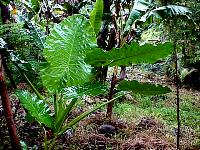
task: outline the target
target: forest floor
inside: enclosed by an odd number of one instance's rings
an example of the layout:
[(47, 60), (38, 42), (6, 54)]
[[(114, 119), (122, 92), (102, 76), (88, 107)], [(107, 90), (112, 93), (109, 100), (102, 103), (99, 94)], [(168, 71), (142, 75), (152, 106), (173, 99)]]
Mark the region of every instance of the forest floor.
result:
[[(105, 107), (99, 110), (82, 121), (77, 125), (75, 130), (69, 130), (62, 136), (58, 140), (54, 149), (64, 149), (75, 150), (79, 149), (92, 150), (140, 150), (144, 149), (163, 150), (171, 150), (176, 149), (177, 119), (176, 121), (176, 97), (175, 88), (170, 80), (168, 80), (165, 76), (156, 74), (152, 72), (146, 71), (136, 68), (127, 68), (127, 79), (129, 80), (136, 79), (140, 81), (145, 81), (167, 85), (172, 89), (171, 93), (159, 96), (143, 96), (135, 94), (128, 94), (121, 98), (115, 102), (114, 111), (111, 123), (108, 123), (116, 130), (111, 134), (100, 133), (101, 125), (109, 124), (107, 123), (105, 113)], [(182, 88), (180, 91), (181, 115), (181, 134), (180, 141), (181, 149), (196, 150), (200, 150), (200, 92), (195, 90)], [(24, 109), (20, 106), (15, 115), (15, 122), (20, 139), (26, 143), (29, 149), (41, 149), (44, 138), (44, 129), (35, 122), (30, 123), (26, 119), (26, 114)], [(0, 149), (10, 149), (10, 143), (3, 110), (1, 103), (0, 105)], [(104, 97), (86, 97), (87, 104), (83, 101), (78, 101), (77, 107), (70, 116), (73, 117), (92, 107), (97, 103), (102, 101)], [(15, 111), (18, 101), (13, 93), (10, 91), (10, 96), (12, 103), (13, 113)]]

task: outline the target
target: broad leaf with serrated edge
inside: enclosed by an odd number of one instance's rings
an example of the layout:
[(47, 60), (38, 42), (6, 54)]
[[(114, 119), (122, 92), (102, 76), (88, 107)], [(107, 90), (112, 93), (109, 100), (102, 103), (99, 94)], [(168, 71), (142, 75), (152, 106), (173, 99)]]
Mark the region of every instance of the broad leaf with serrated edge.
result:
[(55, 26), (46, 40), (44, 52), (44, 56), (49, 64), (49, 66), (41, 70), (42, 78), (44, 85), (51, 91), (58, 91), (62, 88), (68, 86), (73, 86), (82, 84), (90, 80), (91, 67), (85, 63), (84, 60), (86, 52), (90, 51), (93, 47), (96, 47), (96, 40), (95, 35), (91, 26), (88, 20), (84, 17), (80, 15), (74, 15), (64, 20), (59, 24)]
[(144, 95), (156, 95), (165, 94), (171, 92), (170, 88), (162, 86), (163, 85), (158, 85), (147, 83), (141, 83), (135, 80), (131, 81), (128, 81), (124, 80), (120, 82), (117, 88), (118, 90), (125, 91), (133, 91), (131, 92), (136, 93)]
[(146, 63), (153, 63), (159, 59), (167, 56), (173, 51), (173, 47), (171, 43), (158, 44), (157, 46), (152, 45), (152, 44), (139, 45), (138, 43), (134, 42), (130, 44), (132, 45), (125, 45), (121, 48), (113, 48), (111, 51), (105, 52), (101, 50), (96, 51), (98, 50), (92, 52), (88, 54), (86, 58), (86, 62), (94, 66), (104, 66), (108, 65), (109, 66), (113, 66), (118, 65), (116, 66), (133, 64)]
[(29, 114), (33, 117), (40, 123), (42, 123), (46, 125), (47, 127), (52, 128), (53, 128), (53, 122), (54, 122), (53, 118), (51, 114), (51, 112), (48, 105), (43, 101), (45, 100), (40, 100), (36, 95), (32, 94), (27, 91), (16, 91), (16, 94), (19, 99), (20, 99), (20, 103), (28, 110)]

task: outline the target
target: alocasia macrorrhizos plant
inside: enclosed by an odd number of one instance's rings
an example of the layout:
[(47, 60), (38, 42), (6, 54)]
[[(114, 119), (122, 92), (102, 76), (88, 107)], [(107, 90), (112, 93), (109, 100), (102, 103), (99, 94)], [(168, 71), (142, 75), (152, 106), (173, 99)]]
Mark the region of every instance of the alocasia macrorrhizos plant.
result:
[[(50, 145), (51, 149), (57, 137), (63, 133), (68, 129), (72, 127), (78, 122), (88, 115), (104, 105), (105, 105), (109, 102), (106, 102), (92, 109), (85, 112), (79, 116), (75, 118), (66, 124), (64, 123), (73, 108), (79, 97), (86, 95), (95, 95), (98, 93), (105, 92), (105, 90), (100, 88), (105, 87), (96, 83), (96, 84), (85, 85), (91, 78), (91, 66), (85, 63), (85, 59), (86, 53), (97, 49), (96, 40), (94, 30), (92, 26), (90, 25), (90, 21), (84, 17), (80, 15), (75, 15), (68, 18), (55, 26), (46, 40), (43, 54), (47, 61), (47, 65), (41, 69), (41, 74), (43, 83), (47, 88), (50, 93), (55, 95), (54, 98), (54, 114), (50, 110), (46, 99), (40, 96), (39, 97), (26, 91), (26, 92), (17, 91), (16, 93), (24, 107), (28, 110), (30, 115), (35, 118), (38, 122), (43, 124), (48, 127), (51, 128), (54, 133), (54, 137), (52, 143)], [(73, 94), (63, 92), (69, 91), (67, 87), (75, 89)], [(68, 98), (69, 103), (66, 103), (66, 98)]]
[[(85, 87), (83, 86), (91, 80), (91, 66), (116, 66), (133, 64), (153, 62), (170, 54), (172, 47), (170, 43), (160, 44), (156, 46), (148, 44), (141, 46), (135, 42), (130, 45), (126, 45), (119, 49), (115, 48), (108, 52), (105, 52), (97, 47), (95, 33), (97, 33), (97, 27), (95, 28), (95, 24), (90, 25), (93, 22), (80, 15), (75, 15), (70, 17), (69, 17), (58, 24), (52, 29), (50, 35), (46, 38), (45, 47), (43, 53), (47, 63), (47, 65), (41, 69), (41, 74), (43, 83), (52, 96), (54, 93), (54, 99), (53, 103), (54, 107), (54, 114), (50, 109), (45, 98), (43, 99), (28, 92), (17, 91), (16, 93), (23, 105), (37, 121), (52, 129), (54, 133), (54, 138), (50, 147), (51, 149), (57, 137), (73, 126), (89, 114), (93, 112), (102, 106), (107, 104), (115, 100), (115, 98), (83, 113), (66, 124), (65, 121), (77, 101), (77, 99), (83, 95), (88, 95), (88, 92), (93, 95), (102, 92), (98, 85)], [(136, 81), (123, 81), (118, 85), (118, 90), (125, 91), (133, 91), (142, 94), (163, 94), (168, 92), (171, 90), (165, 87), (147, 84), (141, 84)], [(74, 94), (65, 93), (70, 90), (67, 88), (74, 88)], [(66, 103), (66, 98), (69, 98), (69, 103)], [(96, 92), (92, 91), (96, 88)]]

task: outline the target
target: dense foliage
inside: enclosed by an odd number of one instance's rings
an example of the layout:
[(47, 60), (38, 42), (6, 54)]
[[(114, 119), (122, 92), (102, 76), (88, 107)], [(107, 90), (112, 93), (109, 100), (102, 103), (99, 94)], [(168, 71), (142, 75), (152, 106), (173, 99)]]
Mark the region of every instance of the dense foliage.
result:
[[(119, 98), (130, 92), (143, 95), (156, 96), (172, 92), (170, 88), (159, 84), (154, 84), (147, 82), (142, 82), (135, 80), (130, 81), (125, 79), (126, 75), (125, 67), (136, 65), (153, 64), (160, 61), (165, 62), (167, 56), (165, 71), (167, 76), (174, 75), (176, 80), (177, 92), (177, 105), (179, 105), (179, 99), (178, 94), (179, 83), (178, 79), (183, 83), (189, 80), (188, 75), (196, 81), (200, 82), (199, 75), (199, 53), (199, 13), (199, 4), (193, 3), (189, 1), (185, 3), (169, 1), (135, 0), (136, 1), (120, 0), (108, 1), (110, 0), (82, 1), (78, 0), (74, 1), (70, 0), (66, 1), (59, 0), (53, 1), (43, 1), (39, 0), (21, 1), (20, 0), (12, 1), (0, 1), (0, 58), (1, 60), (0, 67), (4, 68), (10, 83), (9, 85), (13, 87), (16, 95), (27, 112), (27, 116), (44, 127), (44, 149), (53, 149), (57, 139), (68, 131), (76, 126), (80, 121), (100, 108), (107, 105), (107, 121), (109, 124), (112, 120), (112, 112), (114, 101)], [(76, 108), (78, 101), (86, 96), (96, 96), (103, 95), (106, 99), (106, 103), (105, 101), (84, 112), (70, 119), (70, 115)], [(17, 90), (17, 84), (24, 82), (31, 88)], [(118, 80), (118, 67), (121, 67), (120, 80)], [(53, 134), (47, 138), (46, 132), (50, 130)], [(109, 74), (112, 75), (111, 79), (107, 79)], [(179, 142), (179, 130), (177, 136)], [(112, 70), (110, 74), (108, 67)], [(178, 141), (176, 146), (179, 148)], [(173, 76), (170, 80), (174, 80)]]

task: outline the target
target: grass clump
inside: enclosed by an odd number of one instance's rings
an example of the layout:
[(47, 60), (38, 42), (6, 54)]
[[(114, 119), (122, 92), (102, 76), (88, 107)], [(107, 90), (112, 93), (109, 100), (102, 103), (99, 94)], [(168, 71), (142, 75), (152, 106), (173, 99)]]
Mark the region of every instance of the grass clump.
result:
[[(176, 100), (175, 94), (171, 93), (164, 96), (148, 96), (134, 95), (132, 96), (132, 100), (124, 100), (115, 104), (114, 111), (117, 116), (128, 122), (134, 122), (141, 119), (143, 117), (150, 117), (155, 118), (161, 122), (165, 124), (168, 129), (172, 131), (169, 137), (172, 137), (172, 140), (175, 140), (176, 135), (175, 131), (177, 127), (177, 123)], [(185, 148), (190, 145), (200, 148), (200, 112), (200, 107), (199, 103), (200, 101), (198, 97), (199, 96), (189, 94), (187, 93), (182, 93), (182, 91), (181, 90), (180, 99), (180, 108), (181, 122), (182, 144)]]

